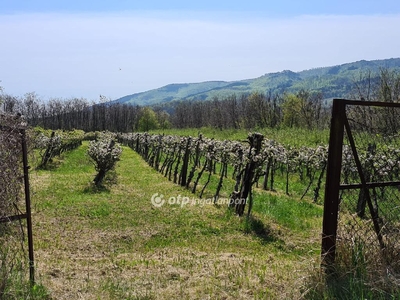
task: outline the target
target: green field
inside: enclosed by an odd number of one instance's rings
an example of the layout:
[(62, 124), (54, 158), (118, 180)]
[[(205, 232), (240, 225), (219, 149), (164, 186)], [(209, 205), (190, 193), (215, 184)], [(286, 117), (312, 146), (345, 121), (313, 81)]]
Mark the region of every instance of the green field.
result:
[(306, 279), (319, 262), (322, 207), (305, 201), (299, 201), (284, 195), (259, 191), (256, 195), (253, 217), (249, 220), (237, 217), (224, 206), (216, 206), (206, 203), (185, 206), (165, 204), (160, 208), (152, 206), (150, 199), (154, 193), (163, 194), (165, 199), (181, 196), (198, 197), (169, 181), (150, 167), (132, 150), (125, 147), (115, 172), (103, 189), (94, 189), (90, 183), (96, 173), (86, 154), (87, 143), (79, 148), (64, 155), (56, 169), (32, 171), (34, 239), (38, 281), (46, 287), (54, 299), (205, 299), (238, 299), (299, 298)]

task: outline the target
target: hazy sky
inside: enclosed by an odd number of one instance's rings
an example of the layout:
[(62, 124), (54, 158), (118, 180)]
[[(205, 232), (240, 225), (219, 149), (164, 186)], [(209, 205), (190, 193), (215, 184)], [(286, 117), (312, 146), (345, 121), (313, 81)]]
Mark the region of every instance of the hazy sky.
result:
[(45, 99), (53, 97), (82, 97), (92, 100), (98, 100), (100, 94), (113, 99), (174, 83), (198, 82), (213, 80), (227, 81), (254, 78), (270, 72), (277, 72), (287, 69), (296, 71), (362, 60), (384, 59), (400, 56), (400, 1), (373, 0), (299, 1), (280, 0), (268, 1), (150, 1), (82, 1), (71, 1), (0, 0), (0, 84), (4, 89), (4, 93), (20, 96), (33, 91)]

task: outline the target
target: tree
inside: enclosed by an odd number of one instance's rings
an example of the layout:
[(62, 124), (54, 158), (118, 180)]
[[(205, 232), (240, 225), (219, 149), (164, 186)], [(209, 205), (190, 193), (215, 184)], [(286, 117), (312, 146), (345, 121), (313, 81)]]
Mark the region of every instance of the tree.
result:
[(323, 119), (324, 114), (322, 114), (323, 110), (322, 105), (322, 93), (315, 93), (304, 90), (300, 90), (297, 94), (286, 94), (284, 98), (284, 102), (282, 106), (284, 120), (283, 121), (286, 126), (291, 127), (304, 127), (308, 129), (312, 129), (322, 125), (324, 118)]
[(139, 131), (147, 131), (155, 129), (158, 129), (160, 126), (159, 122), (158, 122), (156, 114), (152, 109), (148, 107), (144, 107), (142, 110), (142, 115), (140, 119), (139, 120)]
[(159, 123), (159, 127), (162, 129), (166, 129), (171, 128), (171, 124), (169, 120), (169, 114), (166, 112), (162, 110), (160, 111), (158, 111), (156, 115), (157, 117), (157, 122)]
[(296, 95), (292, 94), (286, 94), (284, 97), (284, 101), (282, 105), (283, 115), (283, 124), (291, 128), (294, 127), (298, 127), (300, 124), (300, 115), (301, 105), (300, 101), (301, 101)]
[(18, 103), (18, 99), (16, 97), (6, 94), (0, 96), (0, 104), (2, 104), (3, 112), (11, 114), (16, 113), (16, 110), (15, 112)]
[(236, 129), (239, 128), (239, 114), (238, 109), (239, 111), (238, 103), (236, 95), (230, 95), (225, 101), (225, 108), (227, 113), (228, 123), (228, 127)]
[(396, 70), (380, 69), (380, 78), (379, 87), (377, 90), (378, 94), (377, 97), (379, 101), (388, 102), (398, 102), (400, 99), (400, 73)]
[(23, 102), (25, 110), (23, 113), (31, 125), (37, 125), (38, 117), (39, 117), (40, 105), (40, 100), (38, 96), (35, 92), (31, 92), (25, 94)]

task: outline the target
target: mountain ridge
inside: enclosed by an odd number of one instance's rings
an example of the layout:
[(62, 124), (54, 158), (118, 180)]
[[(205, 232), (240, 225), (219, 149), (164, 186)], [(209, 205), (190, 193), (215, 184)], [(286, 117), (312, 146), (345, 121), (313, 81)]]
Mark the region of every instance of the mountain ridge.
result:
[(137, 105), (152, 105), (161, 104), (177, 100), (209, 100), (215, 97), (225, 97), (234, 94), (248, 94), (254, 92), (270, 92), (274, 93), (295, 92), (301, 89), (322, 92), (325, 98), (345, 98), (351, 90), (357, 77), (364, 72), (371, 72), (373, 80), (377, 78), (378, 74), (381, 69), (393, 69), (400, 70), (400, 58), (388, 58), (390, 59), (370, 60), (371, 61), (363, 60), (332, 66), (314, 68), (297, 72), (289, 70), (284, 70), (280, 72), (267, 73), (257, 78), (232, 81), (207, 81), (195, 83), (174, 83), (166, 85), (156, 89), (124, 96), (111, 102), (117, 103)]

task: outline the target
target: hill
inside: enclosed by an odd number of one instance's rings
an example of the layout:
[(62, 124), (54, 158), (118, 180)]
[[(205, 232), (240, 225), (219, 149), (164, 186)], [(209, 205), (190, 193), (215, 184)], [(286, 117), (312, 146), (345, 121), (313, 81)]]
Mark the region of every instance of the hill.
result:
[(209, 100), (215, 97), (223, 97), (234, 94), (246, 94), (254, 92), (270, 92), (274, 93), (293, 92), (303, 89), (322, 92), (325, 98), (345, 98), (349, 94), (360, 75), (370, 71), (372, 75), (372, 80), (376, 80), (380, 69), (384, 68), (393, 69), (400, 69), (400, 58), (393, 58), (389, 59), (368, 61), (364, 60), (334, 66), (317, 68), (296, 72), (285, 70), (281, 72), (273, 73), (269, 73), (254, 79), (249, 79), (229, 82), (223, 81), (210, 81), (198, 83), (192, 83), (170, 84), (160, 88), (151, 90), (145, 92), (128, 95), (116, 100), (113, 102), (142, 105), (152, 105), (165, 103), (176, 100)]

